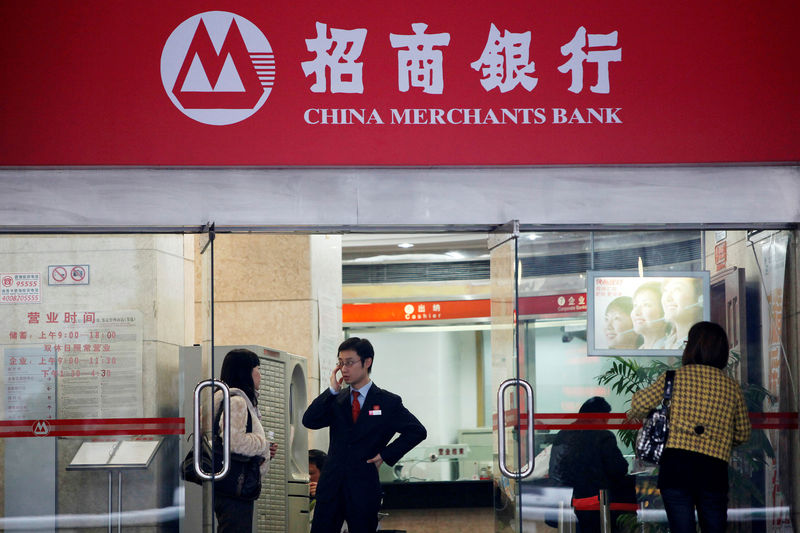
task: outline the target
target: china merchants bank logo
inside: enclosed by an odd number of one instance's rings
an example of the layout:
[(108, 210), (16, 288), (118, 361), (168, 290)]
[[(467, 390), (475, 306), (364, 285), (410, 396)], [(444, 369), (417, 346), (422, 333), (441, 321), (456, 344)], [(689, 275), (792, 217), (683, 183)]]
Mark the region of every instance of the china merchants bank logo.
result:
[(265, 35), (250, 21), (236, 14), (220, 11), (209, 11), (191, 17), (183, 22), (171, 33), (163, 48), (160, 67), (163, 86), (172, 103), (187, 116), (199, 122), (211, 125), (227, 125), (239, 122), (249, 117), (261, 108), (271, 92), (275, 79), (275, 60), (273, 50)]
[(46, 420), (37, 420), (33, 425), (31, 429), (35, 436), (47, 436), (51, 430), (50, 426)]

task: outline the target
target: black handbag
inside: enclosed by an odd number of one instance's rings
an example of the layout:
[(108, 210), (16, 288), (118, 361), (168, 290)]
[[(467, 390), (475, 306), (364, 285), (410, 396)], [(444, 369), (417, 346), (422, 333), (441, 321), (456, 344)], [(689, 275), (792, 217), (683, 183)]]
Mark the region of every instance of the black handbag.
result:
[[(201, 485), (205, 481), (197, 475), (194, 466), (194, 447), (188, 451), (188, 452), (182, 463), (181, 471), (183, 480)], [(210, 450), (205, 438), (201, 438), (201, 445), (202, 448), (200, 461), (201, 465), (201, 469), (205, 472), (211, 472), (213, 468), (213, 464), (210, 455), (211, 455)]]
[[(248, 456), (230, 452), (229, 470), (225, 477), (215, 477), (214, 482), (215, 491), (226, 496), (251, 502), (259, 497), (261, 490), (261, 483), (260, 466), (265, 458), (258, 456)], [(201, 439), (202, 445), (200, 463), (205, 472), (221, 472), (223, 459), (223, 445), (218, 428), (222, 410), (221, 408), (215, 418), (212, 432), (214, 441), (213, 464), (211, 458), (211, 450), (205, 438)], [(182, 475), (184, 480), (202, 485), (205, 480), (198, 476), (194, 468), (194, 448), (187, 453), (182, 465)], [(248, 410), (246, 430), (249, 434), (252, 430), (252, 423), (251, 416)]]
[(675, 371), (671, 370), (666, 372), (662, 403), (659, 408), (651, 410), (638, 433), (635, 445), (636, 458), (648, 463), (658, 464), (667, 440), (669, 431), (669, 407), (673, 390)]

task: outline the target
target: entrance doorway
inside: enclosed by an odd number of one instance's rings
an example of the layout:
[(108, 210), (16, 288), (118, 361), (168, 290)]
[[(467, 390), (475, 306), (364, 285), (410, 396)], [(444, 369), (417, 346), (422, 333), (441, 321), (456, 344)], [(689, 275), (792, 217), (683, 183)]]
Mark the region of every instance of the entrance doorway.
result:
[[(0, 451), (3, 455), (2, 523), (6, 531), (44, 524), (44, 530), (106, 526), (109, 519), (155, 531), (179, 528), (185, 490), (177, 470), (191, 415), (180, 406), (181, 347), (220, 345), (259, 345), (306, 358), (309, 400), (325, 385), (336, 346), (346, 336), (368, 337), (376, 346), (374, 381), (398, 394), (428, 428), (429, 438), (393, 468), (382, 467), (387, 528), (420, 531), (423, 523), (437, 523), (440, 531), (477, 524), (495, 531), (549, 531), (574, 523), (569, 491), (548, 482), (548, 448), (558, 431), (569, 431), (583, 402), (594, 396), (604, 397), (617, 417), (625, 413), (631, 394), (617, 365), (675, 365), (675, 355), (589, 354), (600, 330), (589, 328), (588, 278), (598, 270), (626, 273), (709, 273), (710, 318), (725, 325), (734, 343), (731, 371), (751, 395), (757, 440), (735, 453), (732, 464), (731, 516), (744, 528), (768, 530), (785, 521), (792, 504), (781, 495), (794, 489), (788, 442), (798, 427), (790, 380), (785, 372), (772, 381), (769, 331), (779, 318), (769, 312), (763, 287), (796, 290), (796, 273), (777, 281), (761, 270), (767, 260), (773, 268), (785, 231), (728, 232), (728, 265), (713, 265), (714, 235), (700, 231), (524, 231), (513, 223), (492, 233), (384, 234), (323, 234), (217, 233), (211, 258), (207, 234), (20, 235), (0, 237), (3, 279), (8, 277), (19, 301), (0, 306), (7, 329), (3, 346), (3, 418)], [(79, 451), (124, 441), (158, 443), (144, 468), (120, 471), (74, 463)], [(638, 509), (635, 519), (657, 528), (665, 523), (653, 476), (636, 475)], [(36, 505), (24, 502), (17, 483), (32, 468), (54, 483), (36, 486)], [(630, 443), (618, 429), (619, 417), (603, 421), (615, 435), (621, 453), (632, 463)], [(320, 432), (309, 434), (309, 447), (326, 449), (326, 436)], [(85, 273), (81, 279), (61, 275), (61, 269)], [(50, 434), (35, 434), (33, 422), (49, 429)], [(203, 367), (203, 377), (212, 378), (213, 365)], [(790, 358), (797, 347), (785, 346)], [(82, 423), (61, 428), (69, 420)]]

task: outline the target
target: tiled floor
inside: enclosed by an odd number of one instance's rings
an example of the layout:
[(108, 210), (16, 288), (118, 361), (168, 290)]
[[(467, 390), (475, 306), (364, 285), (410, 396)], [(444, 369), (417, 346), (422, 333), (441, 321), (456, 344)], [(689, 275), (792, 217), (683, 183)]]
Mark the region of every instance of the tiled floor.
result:
[(461, 533), (468, 531), (472, 533), (494, 532), (494, 516), (492, 507), (486, 508), (464, 509), (430, 509), (408, 510), (391, 510), (388, 516), (382, 520), (380, 526), (382, 530), (402, 530), (408, 533)]

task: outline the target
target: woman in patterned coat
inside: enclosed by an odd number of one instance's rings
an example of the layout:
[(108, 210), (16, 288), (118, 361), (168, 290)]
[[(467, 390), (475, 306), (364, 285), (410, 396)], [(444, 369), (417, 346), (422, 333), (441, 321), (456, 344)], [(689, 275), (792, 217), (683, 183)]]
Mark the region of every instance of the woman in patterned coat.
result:
[[(720, 325), (709, 322), (699, 322), (690, 328), (681, 366), (676, 372), (669, 416), (669, 434), (660, 463), (658, 483), (672, 533), (695, 532), (695, 511), (696, 509), (702, 533), (725, 532), (727, 519), (728, 468), (732, 447), (747, 442), (751, 427), (740, 385), (725, 374), (729, 353), (727, 335)], [(642, 419), (662, 402), (665, 376), (661, 375), (652, 385), (635, 393), (632, 400), (630, 418)]]

